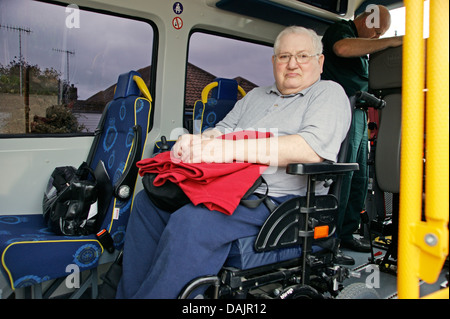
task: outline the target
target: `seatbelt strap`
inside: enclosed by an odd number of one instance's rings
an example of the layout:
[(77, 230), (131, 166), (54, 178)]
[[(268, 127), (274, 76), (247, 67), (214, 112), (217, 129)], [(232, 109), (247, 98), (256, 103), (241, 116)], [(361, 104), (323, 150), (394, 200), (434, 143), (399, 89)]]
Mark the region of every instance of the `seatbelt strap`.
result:
[(96, 234), (97, 239), (103, 247), (106, 250), (110, 253), (113, 253), (114, 251), (114, 243), (112, 238), (110, 234), (106, 229), (103, 229)]
[[(255, 208), (259, 206), (268, 196), (268, 185), (267, 183), (261, 175), (255, 182), (253, 186), (249, 189), (240, 201), (240, 204), (248, 208)], [(254, 193), (255, 190), (262, 184), (266, 184), (266, 191), (264, 195), (262, 194)], [(259, 199), (250, 200), (252, 199), (247, 199), (251, 194), (255, 194), (258, 198)]]

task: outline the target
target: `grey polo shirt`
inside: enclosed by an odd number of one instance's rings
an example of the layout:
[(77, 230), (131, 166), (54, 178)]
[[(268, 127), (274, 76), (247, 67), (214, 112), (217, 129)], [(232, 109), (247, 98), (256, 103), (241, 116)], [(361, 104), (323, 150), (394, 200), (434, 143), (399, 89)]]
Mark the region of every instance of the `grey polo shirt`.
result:
[[(276, 136), (299, 134), (320, 157), (335, 162), (342, 142), (349, 128), (351, 121), (351, 113), (349, 101), (342, 87), (335, 82), (319, 80), (310, 87), (295, 94), (287, 95), (282, 95), (274, 85), (270, 87), (258, 87), (249, 92), (244, 98), (237, 102), (235, 106), (222, 121), (217, 124), (215, 128), (224, 133), (245, 130), (270, 131)], [(269, 195), (277, 197), (290, 194), (299, 195), (304, 195), (306, 191), (306, 178), (301, 176), (287, 175), (284, 167), (271, 167), (263, 174), (269, 186)], [(316, 191), (319, 194), (328, 192), (318, 183)]]

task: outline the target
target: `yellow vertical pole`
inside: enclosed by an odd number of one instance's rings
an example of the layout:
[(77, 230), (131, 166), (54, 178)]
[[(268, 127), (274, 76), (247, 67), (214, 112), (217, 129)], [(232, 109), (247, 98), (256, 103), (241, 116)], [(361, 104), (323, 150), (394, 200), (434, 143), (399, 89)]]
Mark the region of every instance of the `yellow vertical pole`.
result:
[(426, 197), (425, 206), (426, 224), (424, 237), (426, 242), (422, 249), (421, 268), (420, 274), (422, 279), (428, 282), (437, 280), (448, 252), (449, 239), (448, 232), (449, 210), (449, 0), (430, 0), (430, 30), (427, 45), (427, 80), (426, 133), (426, 152), (425, 191)]
[[(398, 274), (398, 298), (420, 298), (418, 279), (431, 283), (437, 280), (448, 252), (449, 240), (448, 226), (449, 216), (449, 38), (449, 2), (445, 0), (430, 0), (430, 36), (427, 43), (427, 82), (426, 135), (423, 134), (424, 120), (424, 61), (423, 18), (423, 0), (409, 0), (404, 2), (406, 7), (406, 34), (404, 38), (403, 63), (402, 138), (400, 193)], [(422, 181), (422, 153), (424, 136), (426, 136), (425, 157), (426, 161), (425, 188), (425, 221), (421, 221)], [(449, 298), (448, 288), (426, 297), (428, 298)]]
[(400, 187), (399, 236), (398, 259), (398, 298), (419, 298), (419, 292), (418, 282), (419, 270), (418, 260), (421, 255), (418, 247), (413, 244), (413, 234), (412, 230), (421, 217), (423, 163), (422, 159), (423, 149), (424, 107), (424, 81), (425, 77), (423, 27), (423, 0), (405, 0), (406, 20), (403, 48), (402, 91), (402, 133)]
[(430, 3), (430, 34), (427, 45), (428, 49), (427, 58), (427, 85), (428, 89), (427, 98), (426, 134), (427, 138), (426, 153), (426, 212), (427, 220), (440, 220), (445, 217), (444, 221), (448, 222), (449, 216), (449, 107), (449, 0), (432, 0)]

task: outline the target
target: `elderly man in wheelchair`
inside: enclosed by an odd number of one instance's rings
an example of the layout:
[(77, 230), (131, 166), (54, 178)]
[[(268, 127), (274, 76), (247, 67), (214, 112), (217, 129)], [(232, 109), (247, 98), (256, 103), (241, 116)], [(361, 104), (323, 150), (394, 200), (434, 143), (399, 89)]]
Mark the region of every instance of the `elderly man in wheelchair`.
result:
[[(212, 297), (273, 297), (284, 298), (299, 295), (315, 296), (327, 290), (337, 291), (336, 284), (345, 274), (332, 263), (337, 247), (334, 231), (337, 203), (336, 197), (328, 193), (328, 187), (335, 173), (358, 169), (356, 164), (337, 164), (338, 156), (351, 122), (350, 102), (341, 86), (333, 82), (320, 80), (324, 58), (320, 39), (314, 31), (299, 27), (289, 27), (282, 31), (276, 39), (272, 60), (275, 82), (274, 86), (256, 88), (245, 95), (215, 128), (200, 135), (182, 135), (170, 152), (172, 161), (195, 165), (247, 163), (267, 168), (262, 174), (267, 183), (268, 195), (263, 203), (254, 208), (239, 205), (229, 213), (208, 208), (204, 205), (190, 203), (171, 213), (158, 208), (143, 191), (136, 195), (126, 235), (123, 259), (123, 275), (117, 291), (117, 298), (184, 298), (195, 295), (212, 285)], [(226, 133), (252, 130), (272, 133), (261, 138), (240, 140), (216, 138)], [(218, 203), (225, 202), (233, 195), (234, 187), (221, 184), (222, 188), (213, 192), (223, 194), (216, 199)], [(261, 185), (249, 199), (257, 199), (267, 192), (266, 185)], [(280, 282), (276, 289), (255, 293), (261, 286)], [(318, 269), (317, 275), (312, 275)]]

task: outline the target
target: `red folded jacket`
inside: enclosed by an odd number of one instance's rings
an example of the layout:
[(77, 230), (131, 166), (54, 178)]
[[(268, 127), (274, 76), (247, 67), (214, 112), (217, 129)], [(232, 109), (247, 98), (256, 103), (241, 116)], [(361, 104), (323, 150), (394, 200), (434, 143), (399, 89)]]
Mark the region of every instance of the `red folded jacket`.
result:
[[(139, 173), (142, 177), (145, 173), (157, 173), (158, 175), (153, 182), (156, 187), (162, 185), (168, 180), (179, 185), (194, 205), (203, 204), (210, 210), (216, 210), (231, 216), (243, 196), (261, 174), (268, 167), (265, 165), (246, 163), (193, 163), (171, 162), (170, 152), (165, 152), (159, 154), (152, 158), (145, 159), (138, 162)], [(262, 133), (250, 131), (242, 131), (221, 136), (221, 138), (230, 139), (239, 139), (269, 137), (271, 133)]]

